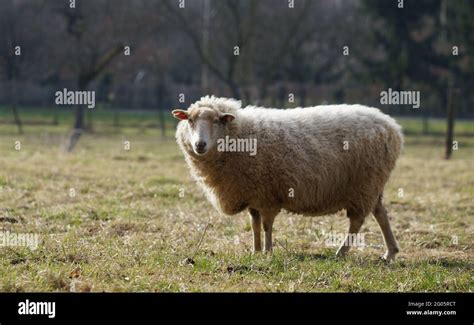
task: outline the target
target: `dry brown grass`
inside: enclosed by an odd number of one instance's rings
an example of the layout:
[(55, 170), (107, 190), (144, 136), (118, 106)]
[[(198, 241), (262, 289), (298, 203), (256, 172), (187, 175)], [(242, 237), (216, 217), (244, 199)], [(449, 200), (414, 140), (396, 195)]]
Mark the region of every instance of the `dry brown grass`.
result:
[[(41, 235), (38, 250), (14, 247), (0, 248), (0, 291), (473, 291), (474, 141), (470, 138), (460, 138), (461, 147), (452, 161), (441, 160), (443, 139), (427, 137), (409, 137), (402, 156), (385, 193), (388, 208), (401, 250), (398, 261), (388, 266), (378, 259), (384, 250), (382, 237), (374, 219), (370, 217), (363, 228), (367, 247), (353, 250), (345, 260), (334, 258), (335, 247), (326, 247), (324, 233), (344, 233), (348, 223), (343, 214), (314, 218), (308, 218), (282, 213), (275, 222), (276, 247), (273, 255), (251, 255), (251, 227), (245, 213), (232, 217), (220, 216), (209, 204), (191, 180), (182, 157), (172, 138), (160, 141), (155, 131), (138, 132), (127, 130), (120, 134), (98, 134), (85, 136), (73, 154), (65, 154), (59, 150), (60, 138), (54, 129), (42, 131), (32, 129), (20, 138), (13, 133), (14, 127), (0, 127), (0, 227), (11, 232), (33, 232)], [(126, 139), (132, 142), (132, 151), (124, 151), (121, 144)], [(16, 139), (22, 140), (22, 149), (16, 152), (12, 146)], [(69, 197), (70, 187), (76, 190), (76, 198)], [(398, 188), (403, 188), (405, 197), (398, 197)], [(184, 197), (179, 197), (179, 189), (184, 189)]]

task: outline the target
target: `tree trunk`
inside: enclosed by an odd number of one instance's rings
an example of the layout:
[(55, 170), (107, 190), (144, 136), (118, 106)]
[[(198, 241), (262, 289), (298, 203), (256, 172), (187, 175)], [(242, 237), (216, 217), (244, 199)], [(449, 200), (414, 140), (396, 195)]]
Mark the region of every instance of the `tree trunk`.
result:
[(246, 88), (243, 93), (244, 98), (245, 102), (244, 105), (250, 105), (251, 103), (251, 92), (249, 88)]
[(259, 96), (259, 102), (258, 104), (262, 106), (265, 106), (265, 104), (268, 92), (268, 87), (267, 83), (262, 83), (261, 87), (260, 85)]
[(280, 84), (280, 85), (278, 88), (278, 96), (277, 94), (278, 100), (278, 107), (280, 108), (284, 108), (288, 106), (287, 103), (288, 103), (287, 90), (284, 84)]
[(159, 125), (161, 132), (161, 137), (164, 138), (166, 137), (166, 120), (164, 108), (164, 101), (166, 90), (166, 88), (164, 78), (162, 71), (158, 71), (158, 78), (156, 86), (156, 91), (157, 97), (156, 95), (158, 111)]
[(423, 113), (422, 124), (422, 133), (423, 135), (427, 135), (429, 133), (428, 118), (427, 113), (426, 112), (424, 115)]
[(74, 129), (84, 129), (85, 124), (84, 121), (84, 107), (80, 105), (77, 105), (76, 108), (75, 118)]
[[(79, 140), (84, 130), (85, 125), (84, 120), (84, 105), (77, 105), (76, 107), (74, 127), (68, 138), (65, 149), (68, 153), (72, 151)], [(86, 88), (87, 84), (82, 81), (82, 76), (81, 75), (78, 82), (78, 91), (82, 91)]]
[[(423, 109), (422, 112), (422, 134), (424, 135), (428, 135), (429, 133), (429, 120), (430, 114), (429, 110), (425, 109)], [(444, 102), (444, 98), (442, 98), (442, 103), (445, 103)], [(443, 93), (445, 93), (444, 90)], [(442, 105), (444, 104), (440, 104)]]
[(160, 107), (158, 108), (159, 112), (159, 117), (160, 123), (161, 137), (164, 138), (166, 137), (166, 129), (165, 116), (164, 112), (163, 107)]
[(17, 106), (16, 80), (11, 79), (9, 82), (10, 97), (12, 114), (13, 114), (14, 123), (17, 125), (18, 131), (19, 134), (23, 134), (23, 131), (22, 122), (19, 115)]
[(87, 131), (93, 132), (94, 131), (93, 120), (93, 116), (92, 111), (91, 109), (87, 109), (86, 114), (86, 127)]
[[(203, 24), (202, 45), (202, 49), (203, 55), (208, 56), (209, 52), (209, 45), (210, 23), (211, 13), (210, 0), (203, 0)], [(207, 65), (201, 62), (201, 91), (203, 95), (209, 94), (209, 69)]]
[(114, 127), (118, 128), (120, 126), (119, 119), (119, 111), (116, 107), (114, 110), (114, 121), (113, 123)]
[(73, 150), (77, 143), (84, 130), (84, 115), (83, 106), (76, 106), (76, 111), (74, 127), (69, 136), (66, 145), (65, 149), (67, 152), (71, 152)]
[(57, 106), (55, 110), (54, 108), (53, 117), (52, 125), (56, 126), (59, 125), (59, 118), (58, 109)]
[(232, 93), (233, 98), (239, 100), (241, 99), (240, 89), (238, 85), (234, 82), (230, 82), (229, 85), (230, 88)]
[(305, 84), (301, 83), (300, 86), (299, 92), (300, 100), (300, 105), (301, 107), (305, 107), (306, 106), (306, 102), (307, 92)]
[(17, 106), (15, 105), (12, 106), (12, 111), (14, 118), (15, 124), (17, 125), (18, 131), (19, 134), (23, 134), (22, 122), (20, 118), (18, 113)]

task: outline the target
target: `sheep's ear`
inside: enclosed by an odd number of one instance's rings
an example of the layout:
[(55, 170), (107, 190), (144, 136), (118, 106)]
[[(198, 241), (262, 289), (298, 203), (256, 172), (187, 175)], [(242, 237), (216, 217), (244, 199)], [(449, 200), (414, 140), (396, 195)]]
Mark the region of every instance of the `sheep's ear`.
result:
[(236, 118), (235, 117), (234, 115), (229, 113), (224, 113), (226, 114), (221, 115), (220, 120), (225, 123), (227, 123), (232, 121)]
[(172, 111), (173, 117), (178, 119), (181, 120), (186, 120), (188, 119), (188, 115), (187, 111), (179, 109), (177, 109)]

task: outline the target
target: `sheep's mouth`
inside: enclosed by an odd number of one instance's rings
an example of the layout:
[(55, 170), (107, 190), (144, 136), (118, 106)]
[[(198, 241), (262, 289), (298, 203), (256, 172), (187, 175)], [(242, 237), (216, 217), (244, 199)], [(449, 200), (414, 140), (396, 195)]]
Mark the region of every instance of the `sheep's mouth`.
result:
[(194, 152), (198, 155), (201, 156), (207, 153), (207, 149), (206, 148), (200, 149), (202, 148), (194, 148)]

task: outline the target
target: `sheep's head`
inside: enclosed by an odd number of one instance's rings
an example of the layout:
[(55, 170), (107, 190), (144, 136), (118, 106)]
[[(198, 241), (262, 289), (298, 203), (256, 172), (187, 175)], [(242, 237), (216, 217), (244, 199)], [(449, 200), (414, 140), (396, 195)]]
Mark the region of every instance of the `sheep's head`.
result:
[(218, 138), (224, 138), (228, 123), (230, 123), (236, 118), (233, 114), (221, 112), (221, 111), (210, 107), (200, 106), (192, 106), (187, 110), (173, 110), (172, 113), (174, 117), (187, 124), (183, 131), (186, 132), (185, 141), (189, 141), (188, 145), (196, 155), (201, 156), (205, 155), (216, 147)]

